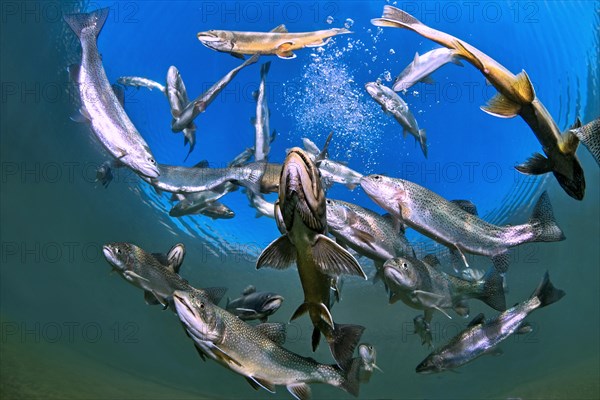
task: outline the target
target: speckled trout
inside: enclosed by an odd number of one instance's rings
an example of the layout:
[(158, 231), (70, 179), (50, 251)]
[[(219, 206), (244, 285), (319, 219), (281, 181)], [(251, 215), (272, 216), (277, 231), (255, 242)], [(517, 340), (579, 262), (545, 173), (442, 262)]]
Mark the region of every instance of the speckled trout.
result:
[(293, 313), (292, 320), (308, 312), (314, 327), (312, 339), (313, 351), (318, 346), (321, 333), (325, 336), (335, 359), (340, 366), (345, 365), (351, 357), (364, 328), (360, 326), (335, 324), (329, 309), (332, 277), (348, 274), (367, 278), (361, 267), (351, 254), (327, 236), (327, 226), (325, 196), (317, 167), (308, 154), (299, 148), (292, 148), (288, 153), (281, 172), (278, 200), (275, 205), (275, 219), (282, 235), (266, 247), (257, 260), (257, 267), (270, 266), (279, 269), (288, 268), (295, 260), (304, 292), (304, 303)]
[(361, 184), (367, 195), (401, 222), (438, 242), (459, 253), (468, 267), (464, 253), (483, 255), (491, 257), (499, 272), (504, 272), (507, 252), (509, 248), (525, 243), (534, 242), (550, 242), (564, 240), (565, 236), (554, 220), (553, 212), (547, 193), (543, 193), (536, 204), (531, 218), (527, 223), (513, 226), (499, 226), (488, 223), (477, 216), (473, 206), (467, 207), (464, 201), (448, 201), (435, 193), (415, 183), (406, 180), (377, 175), (363, 177)]
[(289, 33), (284, 25), (281, 25), (270, 32), (251, 32), (216, 30), (201, 32), (197, 34), (198, 39), (207, 47), (216, 51), (229, 53), (234, 56), (243, 59), (245, 55), (255, 54), (276, 55), (281, 58), (288, 59), (292, 59), (297, 56), (292, 52), (306, 47), (319, 47), (325, 45), (334, 35), (353, 33), (344, 28), (339, 28), (309, 32)]
[(583, 170), (575, 153), (579, 142), (578, 137), (568, 130), (563, 136), (550, 114), (536, 96), (532, 83), (524, 70), (516, 76), (499, 63), (473, 46), (453, 36), (425, 25), (409, 14), (395, 7), (386, 5), (381, 18), (370, 20), (375, 26), (403, 28), (411, 30), (443, 46), (456, 51), (457, 56), (461, 57), (480, 70), (490, 84), (494, 86), (498, 92), (482, 110), (492, 115), (504, 118), (511, 118), (519, 114), (530, 127), (539, 141), (546, 156), (536, 153), (524, 163), (516, 167), (521, 173), (538, 175), (552, 172), (564, 191), (577, 200), (583, 199), (585, 191), (585, 180)]
[(78, 84), (81, 101), (80, 113), (90, 124), (95, 135), (108, 152), (121, 163), (127, 166), (141, 176), (155, 178), (160, 175), (159, 169), (149, 147), (129, 118), (107, 78), (97, 46), (97, 38), (108, 16), (109, 8), (103, 8), (90, 13), (64, 15), (65, 20), (80, 40), (82, 49), (82, 59), (80, 65), (73, 65), (68, 68), (72, 80)]
[(174, 292), (174, 301), (177, 313), (188, 335), (193, 341), (202, 358), (209, 357), (229, 369), (243, 376), (254, 389), (262, 388), (274, 394), (276, 385), (284, 385), (296, 399), (306, 400), (311, 397), (310, 383), (323, 383), (338, 387), (356, 396), (359, 392), (358, 372), (361, 362), (361, 358), (355, 358), (350, 361), (346, 372), (337, 366), (321, 364), (310, 358), (303, 357), (282, 347), (285, 340), (285, 324), (275, 323), (265, 323), (255, 326), (250, 325), (225, 310), (203, 300), (191, 292)]
[(571, 130), (579, 139), (592, 155), (598, 164), (600, 166), (600, 118), (598, 118), (585, 125)]

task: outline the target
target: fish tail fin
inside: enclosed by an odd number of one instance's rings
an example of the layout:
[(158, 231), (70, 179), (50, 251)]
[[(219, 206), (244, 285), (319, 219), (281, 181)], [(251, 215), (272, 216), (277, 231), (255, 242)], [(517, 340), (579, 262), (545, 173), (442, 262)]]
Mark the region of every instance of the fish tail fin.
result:
[(260, 72), (261, 78), (266, 78), (266, 76), (268, 73), (270, 69), (271, 63), (271, 61), (269, 61), (261, 65)]
[(561, 241), (565, 239), (565, 235), (557, 224), (554, 215), (552, 207), (547, 192), (543, 192), (536, 204), (529, 222), (533, 230), (534, 235), (533, 242), (550, 242)]
[(103, 8), (89, 13), (85, 13), (69, 14), (64, 16), (64, 19), (78, 37), (80, 38), (84, 30), (90, 30), (95, 38), (97, 38), (107, 18), (110, 8)]
[(389, 5), (385, 5), (383, 11), (382, 18), (371, 19), (371, 23), (376, 26), (389, 27), (406, 28), (418, 32), (420, 26), (426, 26), (413, 16), (395, 7)]
[(361, 359), (358, 357), (350, 360), (349, 364), (344, 374), (344, 379), (340, 385), (342, 389), (356, 397), (358, 397), (359, 393), (360, 385), (359, 377), (360, 373)]
[(556, 302), (567, 294), (562, 290), (555, 288), (550, 280), (547, 270), (540, 284), (533, 294), (531, 298), (536, 297), (540, 300), (540, 306), (537, 308), (541, 308)]
[(343, 370), (347, 370), (351, 363), (354, 351), (359, 342), (365, 327), (359, 325), (343, 324), (334, 324), (333, 336), (328, 338), (328, 341), (332, 355), (338, 364)]
[(353, 32), (348, 29), (344, 28), (337, 28), (336, 31), (336, 35), (343, 34), (352, 34)]
[(483, 278), (483, 288), (480, 299), (488, 305), (498, 311), (506, 311), (506, 302), (503, 284), (504, 280), (502, 276), (495, 268), (491, 268)]
[(425, 129), (420, 129), (419, 132), (419, 140), (420, 146), (422, 150), (425, 157), (427, 158), (428, 153), (427, 142), (427, 138)]

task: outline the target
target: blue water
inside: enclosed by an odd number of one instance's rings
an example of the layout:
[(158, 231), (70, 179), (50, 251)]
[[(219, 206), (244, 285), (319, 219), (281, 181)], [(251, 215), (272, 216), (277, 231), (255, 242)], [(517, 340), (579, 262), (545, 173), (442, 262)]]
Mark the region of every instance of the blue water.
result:
[[(599, 245), (599, 168), (583, 147), (577, 150), (587, 176), (586, 198), (580, 203), (568, 197), (551, 177), (525, 177), (513, 169), (541, 147), (523, 120), (494, 118), (478, 109), (495, 93), (474, 67), (447, 65), (433, 74), (435, 85), (417, 84), (403, 96), (428, 137), (429, 157), (425, 159), (412, 137), (402, 138), (402, 128), (369, 97), (363, 84), (380, 79), (386, 86), (415, 57), (437, 46), (413, 32), (372, 26), (369, 19), (379, 17), (386, 2), (134, 2), (96, 1), (84, 6), (68, 3), (16, 3), (2, 8), (2, 106), (1, 275), (2, 368), (0, 391), (3, 398), (267, 398), (266, 392), (255, 392), (242, 379), (212, 362), (202, 363), (173, 315), (144, 305), (141, 293), (112, 274), (98, 249), (108, 241), (131, 241), (151, 251), (165, 251), (176, 242), (184, 242), (189, 252), (181, 274), (198, 286), (228, 286), (232, 298), (248, 284), (282, 293), (287, 298), (274, 320), (286, 321), (302, 299), (296, 271), (254, 270), (256, 255), (279, 234), (273, 219), (258, 218), (240, 190), (221, 199), (237, 214), (233, 220), (215, 220), (200, 216), (169, 218), (170, 200), (125, 170), (117, 170), (115, 180), (106, 190), (93, 183), (93, 169), (107, 157), (87, 127), (68, 120), (75, 107), (64, 68), (79, 59), (79, 42), (54, 11), (69, 12), (107, 7), (112, 11), (97, 43), (110, 81), (124, 75), (144, 76), (164, 84), (168, 66), (177, 65), (191, 98), (195, 98), (242, 61), (204, 47), (196, 38), (197, 32), (212, 29), (267, 31), (284, 22), (290, 32), (348, 26), (355, 33), (336, 37), (324, 47), (299, 50), (293, 61), (263, 56), (257, 64), (244, 69), (197, 120), (197, 147), (187, 160), (182, 134), (172, 134), (167, 99), (159, 92), (128, 88), (125, 109), (160, 163), (191, 166), (202, 160), (221, 167), (254, 142), (255, 103), (251, 94), (259, 83), (259, 64), (272, 61), (267, 84), (272, 127), (278, 132), (269, 161), (282, 162), (289, 147), (300, 146), (305, 136), (320, 146), (333, 131), (330, 156), (363, 173), (380, 173), (412, 180), (447, 198), (473, 200), (484, 219), (499, 224), (524, 222), (540, 192), (548, 189), (558, 222), (568, 236), (565, 242), (517, 247), (512, 253), (507, 298), (509, 305), (525, 299), (548, 269), (556, 286), (568, 292), (564, 300), (530, 317), (537, 329), (533, 335), (506, 341), (501, 357), (484, 357), (461, 369), (459, 374), (418, 376), (413, 369), (428, 353), (411, 330), (414, 313), (402, 304), (388, 305), (383, 287), (348, 279), (335, 319), (367, 326), (363, 339), (375, 345), (383, 372), (361, 387), (361, 398), (599, 398)], [(539, 97), (561, 129), (567, 129), (578, 115), (585, 123), (599, 116), (599, 2), (399, 2), (395, 4), (431, 26), (469, 42), (515, 73), (525, 68)], [(326, 345), (312, 355), (307, 317), (291, 324), (287, 347), (298, 353), (331, 363)], [(381, 211), (359, 188), (352, 191), (336, 184), (327, 195)], [(438, 317), (434, 318), (436, 344), (448, 340), (467, 320)], [(313, 384), (314, 398), (351, 398), (338, 389)], [(439, 248), (422, 236), (408, 230), (408, 239), (424, 251)], [(495, 314), (479, 304), (472, 304), (472, 313)], [(490, 261), (476, 257), (476, 266), (487, 269)], [(290, 398), (282, 387), (272, 398)]]

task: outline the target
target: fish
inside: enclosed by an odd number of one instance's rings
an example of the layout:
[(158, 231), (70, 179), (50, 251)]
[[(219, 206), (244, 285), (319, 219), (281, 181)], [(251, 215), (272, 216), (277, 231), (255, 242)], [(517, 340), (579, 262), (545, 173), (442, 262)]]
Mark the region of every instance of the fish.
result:
[(271, 63), (267, 62), (261, 66), (260, 73), (261, 79), (255, 99), (257, 103), (256, 110), (256, 117), (252, 118), (251, 121), (255, 128), (255, 161), (267, 161), (270, 150), (271, 137), (269, 120), (270, 118), (270, 114), (266, 98), (266, 79)]
[(194, 100), (185, 105), (181, 111), (172, 107), (171, 108), (173, 118), (171, 124), (171, 128), (173, 132), (179, 132), (186, 128), (197, 116), (206, 110), (206, 109), (237, 74), (244, 68), (257, 62), (259, 57), (258, 55), (257, 55), (250, 58), (237, 67), (233, 69), (201, 95)]
[(283, 296), (273, 292), (257, 292), (255, 287), (251, 285), (242, 291), (242, 296), (236, 299), (232, 300), (227, 299), (227, 303), (225, 309), (245, 321), (254, 320), (259, 320), (264, 323), (267, 322), (269, 316), (275, 313), (280, 307), (284, 300)]
[(546, 272), (540, 284), (529, 299), (522, 302), (507, 310), (490, 320), (486, 321), (484, 315), (480, 314), (473, 319), (466, 329), (453, 338), (446, 344), (430, 353), (416, 368), (417, 373), (424, 374), (437, 373), (448, 370), (453, 370), (476, 359), (485, 354), (492, 354), (500, 343), (513, 334), (531, 332), (531, 327), (524, 320), (533, 311), (557, 302), (564, 296), (565, 292), (554, 287), (550, 280), (548, 272)]
[(176, 66), (170, 66), (167, 72), (166, 81), (166, 94), (169, 105), (172, 118), (171, 127), (174, 133), (182, 132), (184, 139), (184, 146), (189, 144), (189, 149), (186, 158), (187, 159), (195, 147), (196, 141), (196, 132), (197, 128), (193, 120), (188, 121), (186, 125), (180, 129), (174, 131), (172, 126), (173, 120), (181, 115), (190, 102), (187, 92), (187, 90), (180, 73)]
[(397, 228), (389, 215), (382, 216), (373, 211), (351, 203), (328, 198), (326, 199), (328, 231), (335, 237), (337, 242), (352, 249), (361, 255), (373, 260), (377, 269), (381, 273), (383, 269), (383, 264), (388, 260), (398, 256), (412, 254), (413, 250), (403, 233)]
[(280, 177), (282, 169), (282, 164), (274, 163), (263, 163), (264, 167), (264, 173), (261, 179), (260, 186), (260, 193), (266, 194), (270, 193), (279, 192)]
[(350, 168), (342, 162), (331, 160), (328, 155), (328, 145), (332, 135), (330, 134), (322, 151), (319, 149), (314, 142), (307, 138), (302, 139), (305, 151), (309, 154), (318, 167), (321, 174), (321, 177), (326, 186), (332, 183), (336, 183), (344, 185), (350, 190), (354, 190), (358, 186), (363, 175), (360, 173)]
[(416, 52), (412, 63), (407, 66), (396, 78), (393, 84), (392, 89), (397, 92), (407, 90), (418, 82), (423, 82), (429, 84), (433, 84), (433, 79), (429, 76), (438, 69), (448, 63), (452, 63), (462, 67), (463, 65), (460, 61), (460, 56), (455, 49), (441, 48), (437, 48), (421, 55)]
[(265, 200), (263, 196), (259, 194), (256, 194), (251, 191), (246, 190), (246, 194), (249, 200), (251, 206), (256, 209), (256, 217), (265, 216), (271, 218), (275, 218), (274, 210), (275, 204)]
[(375, 26), (403, 28), (411, 30), (445, 47), (456, 51), (458, 56), (470, 63), (480, 71), (489, 83), (499, 92), (481, 109), (491, 115), (503, 118), (511, 118), (518, 115), (526, 122), (540, 143), (546, 156), (536, 152), (529, 160), (515, 167), (520, 173), (538, 175), (552, 172), (560, 185), (568, 195), (578, 200), (582, 200), (585, 193), (585, 181), (584, 172), (575, 153), (579, 142), (577, 136), (569, 131), (562, 134), (548, 111), (537, 97), (532, 83), (524, 69), (516, 76), (495, 60), (471, 45), (453, 36), (427, 26), (411, 15), (393, 6), (385, 5), (382, 17), (370, 20)]
[(503, 277), (493, 268), (480, 280), (475, 282), (462, 279), (443, 272), (437, 257), (430, 255), (421, 260), (409, 256), (392, 258), (384, 263), (383, 274), (390, 290), (390, 304), (401, 301), (410, 307), (425, 311), (424, 318), (428, 325), (431, 321), (434, 309), (451, 318), (446, 310), (451, 309), (461, 316), (468, 316), (469, 308), (465, 301), (472, 298), (480, 300), (497, 311), (506, 311), (506, 303), (503, 285)]
[(218, 303), (226, 292), (226, 288), (218, 287), (202, 289), (195, 289), (178, 274), (185, 254), (185, 248), (183, 244), (175, 244), (166, 255), (150, 253), (131, 243), (116, 242), (104, 245), (102, 250), (105, 258), (112, 268), (122, 276), (128, 282), (144, 291), (144, 299), (148, 305), (154, 305), (161, 304), (165, 310), (172, 301), (173, 293), (178, 290), (198, 293), (199, 296), (208, 301)]
[(163, 85), (153, 80), (144, 77), (132, 76), (122, 76), (117, 79), (117, 83), (118, 83), (124, 86), (128, 86), (135, 87), (139, 89), (140, 87), (144, 87), (150, 90), (156, 89), (166, 95), (166, 87)]
[(419, 128), (415, 118), (405, 101), (396, 93), (391, 89), (384, 85), (378, 82), (367, 82), (365, 87), (370, 96), (379, 104), (384, 112), (393, 116), (403, 129), (403, 136), (406, 137), (407, 132), (414, 136), (415, 140), (419, 143), (424, 156), (427, 157), (428, 152), (427, 147), (427, 142), (426, 131)]
[(90, 13), (70, 14), (64, 15), (64, 19), (80, 40), (82, 49), (82, 59), (80, 65), (71, 65), (68, 70), (72, 80), (77, 84), (81, 100), (80, 116), (90, 123), (93, 133), (107, 151), (117, 160), (128, 167), (141, 176), (149, 178), (157, 178), (160, 174), (158, 164), (149, 147), (126, 113), (121, 102), (115, 93), (113, 88), (109, 82), (104, 69), (97, 45), (97, 39), (109, 13), (109, 8), (102, 8)]
[(569, 129), (579, 140), (587, 149), (594, 158), (600, 167), (600, 118), (596, 118), (596, 119), (585, 125), (578, 127)]
[(376, 349), (371, 345), (367, 343), (361, 343), (358, 347), (358, 352), (362, 362), (360, 366), (359, 373), (359, 383), (368, 383), (374, 370), (376, 369), (383, 372), (376, 364)]
[(112, 171), (112, 167), (113, 163), (110, 161), (106, 161), (100, 165), (96, 171), (96, 177), (95, 181), (100, 183), (103, 187), (107, 188), (114, 178)]
[(174, 301), (178, 316), (185, 330), (203, 359), (207, 357), (216, 361), (226, 368), (244, 377), (254, 390), (263, 389), (275, 394), (276, 386), (283, 385), (296, 399), (305, 400), (311, 398), (311, 390), (308, 384), (313, 383), (327, 384), (338, 387), (355, 396), (359, 395), (358, 369), (361, 362), (360, 358), (351, 359), (346, 371), (335, 365), (320, 364), (311, 358), (303, 357), (284, 348), (286, 325), (279, 323), (266, 323), (252, 326), (225, 310), (208, 302), (191, 292), (178, 292), (174, 292)]
[(198, 213), (213, 219), (231, 219), (235, 217), (235, 212), (228, 207), (224, 204), (218, 201), (214, 201), (198, 212)]
[(321, 333), (325, 336), (332, 354), (339, 366), (345, 365), (350, 359), (364, 329), (362, 326), (334, 324), (329, 308), (332, 277), (344, 274), (359, 276), (366, 280), (366, 275), (353, 256), (327, 236), (327, 226), (325, 196), (317, 168), (307, 153), (296, 147), (289, 151), (284, 162), (281, 174), (278, 199), (275, 204), (275, 219), (282, 235), (266, 247), (257, 259), (256, 268), (268, 266), (278, 269), (284, 269), (296, 262), (304, 293), (304, 303), (294, 312), (291, 321), (308, 312), (314, 327), (312, 338), (313, 352), (319, 344)]
[(162, 174), (160, 178), (156, 179), (141, 178), (158, 190), (171, 193), (191, 193), (204, 191), (214, 189), (226, 182), (231, 182), (249, 189), (260, 194), (260, 185), (265, 167), (264, 163), (250, 163), (246, 165), (238, 167), (221, 168), (199, 167), (189, 167), (160, 164)]
[(430, 323), (426, 319), (424, 315), (418, 315), (413, 319), (414, 329), (414, 333), (418, 335), (421, 340), (421, 344), (429, 348), (433, 347), (433, 340)]
[(476, 207), (469, 201), (449, 201), (426, 188), (410, 181), (378, 175), (368, 175), (361, 180), (361, 187), (373, 201), (385, 209), (398, 221), (447, 247), (454, 253), (460, 255), (466, 267), (470, 267), (464, 253), (480, 255), (491, 257), (492, 261), (499, 272), (507, 272), (507, 256), (509, 248), (530, 242), (552, 242), (565, 240), (565, 236), (556, 222), (547, 192), (542, 193), (537, 202), (529, 221), (523, 224), (511, 226), (499, 226), (487, 222), (476, 216)]
[(172, 217), (181, 217), (187, 215), (202, 214), (221, 198), (232, 191), (237, 190), (237, 186), (228, 181), (211, 190), (207, 190), (184, 195), (180, 194), (175, 195), (179, 201), (176, 205), (172, 207), (168, 214)]
[(229, 53), (235, 57), (243, 59), (245, 55), (257, 54), (266, 55), (276, 55), (280, 58), (285, 59), (292, 59), (296, 57), (294, 51), (307, 47), (319, 47), (327, 44), (331, 37), (342, 34), (348, 34), (352, 33), (348, 29), (342, 28), (338, 28), (309, 32), (289, 33), (284, 25), (280, 25), (270, 32), (252, 32), (217, 30), (211, 30), (203, 32), (199, 32), (197, 36), (200, 42), (205, 46), (216, 51)]

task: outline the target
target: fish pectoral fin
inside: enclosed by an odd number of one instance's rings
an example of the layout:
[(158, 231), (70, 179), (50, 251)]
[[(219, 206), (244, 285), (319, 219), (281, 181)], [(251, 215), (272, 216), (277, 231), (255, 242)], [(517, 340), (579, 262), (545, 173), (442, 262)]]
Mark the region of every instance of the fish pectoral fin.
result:
[(376, 242), (376, 238), (371, 234), (367, 232), (363, 231), (359, 229), (353, 229), (354, 233), (357, 239), (369, 246), (370, 248), (375, 249), (374, 243)]
[(307, 400), (311, 399), (311, 390), (309, 386), (305, 383), (296, 383), (285, 386), (289, 392), (295, 399), (300, 400)]
[(286, 337), (286, 324), (282, 323), (269, 323), (265, 322), (258, 325), (254, 328), (266, 336), (272, 341), (277, 344), (281, 346), (285, 343)]
[(217, 346), (213, 344), (211, 347), (211, 350), (214, 356), (227, 364), (230, 363), (234, 364), (242, 368), (242, 364), (241, 364)]
[(481, 110), (491, 115), (501, 118), (510, 118), (515, 117), (519, 113), (521, 109), (521, 105), (517, 103), (512, 101), (502, 94), (498, 93), (488, 101), (487, 105), (479, 107)]
[(516, 75), (516, 79), (512, 86), (518, 93), (521, 97), (524, 102), (530, 103), (534, 100), (536, 96), (535, 91), (529, 77), (525, 70), (523, 70), (518, 74)]
[(440, 304), (445, 300), (444, 296), (435, 293), (419, 290), (414, 290), (411, 294), (411, 296), (424, 306), (428, 308), (433, 308), (438, 310), (450, 318), (451, 318), (446, 312), (441, 309)]
[(280, 25), (276, 27), (271, 30), (272, 33), (288, 33), (288, 31), (285, 25), (283, 24)]
[(255, 380), (249, 377), (245, 377), (246, 381), (251, 385), (254, 390), (258, 391), (261, 387), (259, 384), (255, 382)]
[(159, 300), (150, 292), (148, 291), (144, 291), (144, 299), (147, 305), (156, 305), (160, 304)]
[(524, 174), (531, 175), (539, 175), (547, 173), (553, 171), (553, 166), (550, 160), (543, 155), (536, 152), (527, 160), (523, 163), (515, 167), (518, 171)]
[(289, 239), (287, 235), (283, 235), (274, 241), (265, 248), (257, 260), (256, 268), (258, 269), (265, 266), (269, 266), (276, 269), (284, 269), (289, 267), (296, 259), (296, 249)]
[[(255, 377), (250, 376), (246, 378), (248, 381), (252, 381), (260, 387), (272, 393), (275, 393), (275, 385), (272, 383), (268, 381)], [(254, 385), (250, 384), (254, 387)]]
[(202, 289), (205, 293), (205, 294), (212, 303), (216, 305), (219, 303), (227, 291), (228, 289), (224, 287), (211, 287)]
[(459, 316), (464, 317), (468, 317), (469, 313), (470, 313), (470, 309), (467, 302), (463, 300), (459, 301), (454, 303), (456, 304), (453, 305), (453, 309)]
[(343, 274), (354, 275), (359, 276), (366, 280), (367, 276), (352, 255), (331, 239), (323, 235), (318, 235), (312, 249), (313, 257), (318, 269), (324, 274), (336, 276)]
[(393, 304), (400, 300), (401, 300), (401, 296), (400, 292), (394, 293), (390, 291), (389, 298), (389, 304)]
[(286, 41), (282, 42), (276, 46), (277, 52), (284, 52), (291, 51), (295, 43), (294, 41), (288, 40), (290, 41)]
[(235, 311), (246, 314), (246, 315), (250, 316), (258, 314), (255, 310), (246, 308), (236, 308)]
[(242, 295), (244, 295), (245, 296), (256, 292), (256, 288), (252, 285), (249, 285), (243, 290)]
[(126, 271), (122, 274), (126, 279), (132, 282), (144, 283), (148, 283), (151, 282), (147, 279), (143, 277), (132, 271)]
[(515, 334), (519, 334), (519, 335), (531, 333), (533, 330), (533, 328), (530, 323), (524, 322), (519, 326), (515, 332)]

